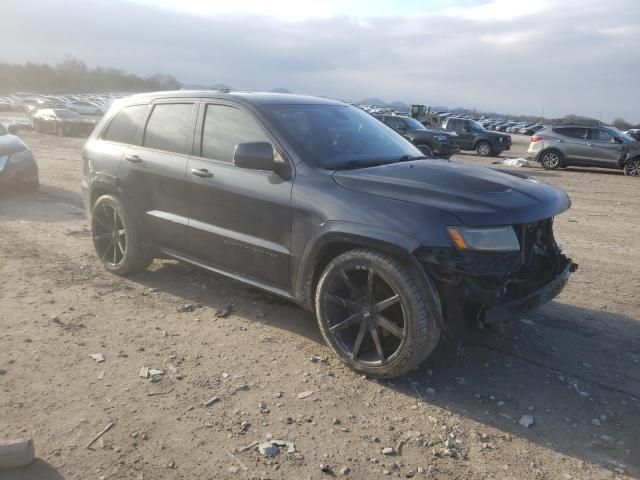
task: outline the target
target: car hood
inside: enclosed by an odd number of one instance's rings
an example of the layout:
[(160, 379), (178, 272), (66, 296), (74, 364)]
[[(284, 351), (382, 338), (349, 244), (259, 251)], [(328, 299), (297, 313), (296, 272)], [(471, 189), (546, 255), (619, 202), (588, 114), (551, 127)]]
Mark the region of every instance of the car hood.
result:
[(439, 209), (454, 215), (465, 225), (500, 225), (528, 223), (557, 215), (570, 207), (570, 199), (563, 190), (519, 174), (443, 160), (417, 160), (359, 169), (334, 172), (333, 179), (343, 187), (367, 193)]
[(27, 146), (21, 139), (14, 135), (7, 134), (5, 135), (0, 135), (0, 156), (6, 156), (14, 154), (27, 149)]

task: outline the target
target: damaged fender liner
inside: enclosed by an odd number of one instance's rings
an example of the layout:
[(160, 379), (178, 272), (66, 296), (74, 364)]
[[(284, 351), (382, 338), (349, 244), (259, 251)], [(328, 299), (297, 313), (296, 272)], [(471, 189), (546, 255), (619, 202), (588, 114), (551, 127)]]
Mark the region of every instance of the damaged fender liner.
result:
[(525, 297), (503, 304), (497, 307), (489, 308), (485, 311), (484, 318), (484, 322), (490, 324), (498, 325), (513, 316), (527, 312), (540, 306), (550, 301), (559, 295), (564, 288), (568, 280), (570, 274), (577, 270), (578, 265), (567, 258), (567, 264), (561, 273), (553, 280)]

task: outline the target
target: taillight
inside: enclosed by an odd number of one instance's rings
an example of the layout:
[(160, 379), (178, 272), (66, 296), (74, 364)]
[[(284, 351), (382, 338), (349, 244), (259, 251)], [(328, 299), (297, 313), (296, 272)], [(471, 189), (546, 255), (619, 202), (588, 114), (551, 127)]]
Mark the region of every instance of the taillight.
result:
[(531, 142), (537, 142), (543, 140), (543, 137), (535, 135), (531, 137)]

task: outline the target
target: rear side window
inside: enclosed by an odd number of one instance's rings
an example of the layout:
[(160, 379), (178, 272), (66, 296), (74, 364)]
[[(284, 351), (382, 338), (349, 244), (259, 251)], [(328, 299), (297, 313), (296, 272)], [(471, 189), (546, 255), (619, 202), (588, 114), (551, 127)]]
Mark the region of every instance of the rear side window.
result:
[(395, 117), (386, 117), (384, 123), (385, 123), (392, 128), (396, 129), (400, 128), (404, 126), (404, 122), (400, 119)]
[(252, 116), (241, 110), (233, 107), (222, 105), (208, 105), (206, 111), (202, 139), (202, 157), (232, 163), (236, 144), (247, 142), (271, 142), (264, 131)]
[(587, 128), (577, 127), (557, 127), (552, 129), (554, 132), (572, 138), (580, 139), (585, 140), (587, 139)]
[(103, 140), (134, 145), (139, 145), (141, 135), (148, 112), (149, 108), (147, 105), (136, 105), (122, 108), (110, 122), (103, 136)]
[(154, 108), (148, 121), (144, 137), (143, 146), (150, 148), (177, 153), (186, 153), (187, 142), (192, 125), (192, 115), (194, 103), (181, 103), (179, 104), (157, 104)]

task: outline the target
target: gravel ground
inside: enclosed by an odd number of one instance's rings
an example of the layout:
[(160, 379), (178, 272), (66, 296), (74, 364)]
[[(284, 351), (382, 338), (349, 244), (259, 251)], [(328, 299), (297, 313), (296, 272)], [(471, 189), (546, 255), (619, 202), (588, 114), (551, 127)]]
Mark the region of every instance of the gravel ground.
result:
[[(565, 189), (573, 200), (573, 208), (556, 220), (556, 238), (581, 267), (557, 300), (525, 317), (515, 318), (505, 334), (487, 336), (458, 350), (444, 343), (419, 371), (394, 381), (377, 382), (363, 377), (342, 366), (323, 343), (313, 315), (275, 297), (215, 275), (173, 261), (155, 261), (146, 272), (124, 280), (104, 272), (95, 256), (79, 193), (82, 140), (27, 132), (21, 136), (33, 149), (40, 165), (42, 185), (38, 192), (0, 194), (0, 440), (33, 437), (38, 460), (26, 468), (0, 471), (0, 479), (315, 479), (335, 477), (372, 479), (386, 476), (451, 479), (589, 479), (640, 478), (640, 263), (638, 182), (615, 171), (568, 169), (550, 173), (537, 168), (513, 168)], [(287, 441), (273, 457), (263, 455), (257, 446), (273, 439)], [(529, 139), (515, 136), (511, 157), (523, 156)], [(492, 161), (464, 153), (455, 160), (490, 165)], [(142, 367), (162, 370), (165, 374), (147, 379), (138, 376)], [(113, 421), (113, 427), (88, 450), (90, 440)], [(273, 453), (279, 450), (269, 443), (260, 450)], [(89, 355), (102, 353), (102, 363)]]

